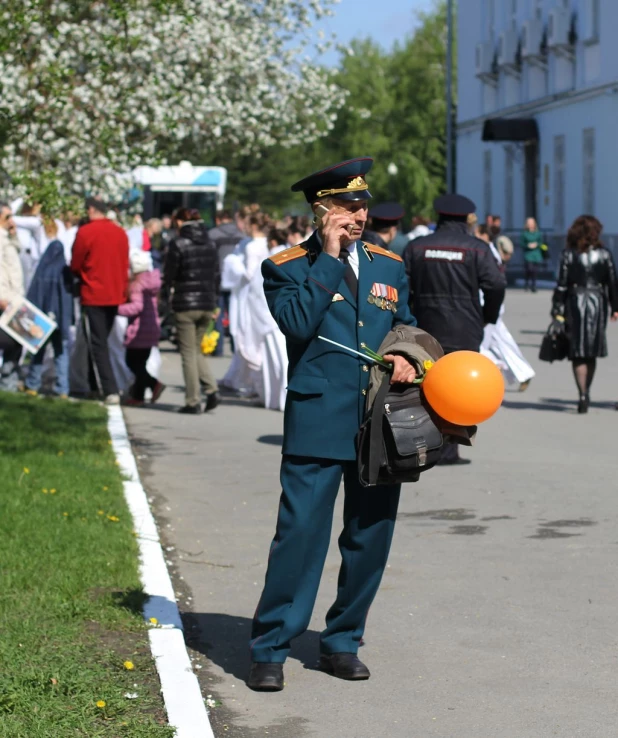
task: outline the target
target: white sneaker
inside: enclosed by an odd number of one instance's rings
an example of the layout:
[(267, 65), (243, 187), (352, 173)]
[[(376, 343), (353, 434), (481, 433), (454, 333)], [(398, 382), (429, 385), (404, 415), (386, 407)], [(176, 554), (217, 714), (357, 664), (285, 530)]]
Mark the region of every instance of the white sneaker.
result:
[(107, 396), (106, 396), (104, 401), (105, 405), (109, 405), (111, 406), (120, 404), (120, 398), (119, 394), (111, 394)]

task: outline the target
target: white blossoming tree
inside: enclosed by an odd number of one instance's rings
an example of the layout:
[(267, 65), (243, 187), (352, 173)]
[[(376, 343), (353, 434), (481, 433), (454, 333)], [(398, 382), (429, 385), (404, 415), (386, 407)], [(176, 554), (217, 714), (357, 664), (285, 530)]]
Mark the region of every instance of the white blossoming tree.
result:
[(128, 172), (137, 164), (176, 163), (179, 158), (231, 145), (244, 153), (280, 142), (287, 146), (312, 141), (331, 128), (345, 94), (328, 80), (328, 76), (305, 55), (314, 20), (330, 12), (334, 0), (4, 0), (0, 5), (0, 166), (3, 171), (2, 192), (26, 190), (32, 199), (45, 200), (49, 209), (63, 195), (91, 191), (110, 196), (118, 195), (118, 172)]

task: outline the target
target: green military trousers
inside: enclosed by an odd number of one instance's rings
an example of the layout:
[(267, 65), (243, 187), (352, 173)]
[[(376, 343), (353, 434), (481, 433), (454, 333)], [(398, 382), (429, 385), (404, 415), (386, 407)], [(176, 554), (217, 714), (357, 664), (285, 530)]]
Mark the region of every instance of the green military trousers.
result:
[(400, 485), (363, 488), (359, 482), (356, 462), (284, 455), (281, 470), (282, 489), (276, 531), (271, 547), (264, 589), (254, 617), (250, 645), (252, 662), (283, 663), (289, 652), (291, 640), (304, 632), (309, 624), (329, 545), (336, 497), (343, 477), (345, 494), (344, 507), (344, 527), (338, 541), (342, 558), (336, 599), (326, 616), (326, 627), (320, 638), (320, 650), (325, 654), (357, 652), (363, 633), (368, 610), (377, 592), (387, 561), (393, 534), (400, 493)]

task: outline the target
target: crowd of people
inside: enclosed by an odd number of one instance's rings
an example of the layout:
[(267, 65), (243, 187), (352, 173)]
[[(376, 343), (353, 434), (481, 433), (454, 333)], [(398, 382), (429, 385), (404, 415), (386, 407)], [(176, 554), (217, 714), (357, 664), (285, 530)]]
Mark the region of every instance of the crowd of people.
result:
[(256, 205), (247, 206), (235, 214), (224, 210), (217, 213), (215, 227), (208, 229), (199, 211), (180, 207), (174, 213), (142, 222), (138, 215), (123, 227), (116, 212), (99, 198), (88, 199), (85, 217), (50, 218), (21, 200), (0, 205), (0, 312), (24, 297), (54, 320), (57, 326), (46, 346), (30, 357), (19, 341), (0, 329), (2, 360), (0, 389), (38, 395), (49, 375), (54, 383), (45, 389), (57, 397), (99, 397), (109, 404), (142, 405), (148, 398), (157, 403), (166, 386), (157, 379), (160, 366), (159, 342), (172, 322), (172, 337), (180, 353), (185, 384), (185, 404), (179, 411), (193, 415), (214, 409), (220, 402), (219, 388), (203, 345), (205, 335), (216, 329), (220, 337), (211, 353), (221, 356), (227, 331), (234, 357), (222, 386), (229, 391), (254, 398), (268, 408), (284, 409), (287, 363), (285, 343), (268, 310), (261, 285), (261, 260), (303, 240), (312, 230), (306, 216), (289, 217), (275, 223)]
[[(86, 216), (46, 217), (37, 206), (20, 201), (0, 205), (0, 311), (24, 296), (58, 324), (45, 349), (25, 359), (21, 343), (0, 330), (1, 371), (0, 389), (39, 394), (48, 374), (53, 377), (52, 393), (60, 397), (102, 396), (107, 403), (143, 404), (147, 398), (156, 403), (166, 387), (158, 378), (161, 361), (158, 346), (161, 337), (171, 335), (164, 327), (173, 323), (173, 337), (180, 354), (186, 390), (182, 413), (196, 414), (216, 408), (222, 392), (235, 393), (269, 409), (284, 410), (288, 363), (285, 339), (272, 316), (264, 294), (261, 262), (308, 239), (316, 225), (305, 216), (290, 216), (275, 222), (256, 203), (241, 208), (238, 212), (218, 211), (214, 228), (207, 227), (198, 211), (185, 208), (143, 223), (137, 215), (123, 228), (116, 213), (97, 197), (87, 201)], [(568, 320), (569, 352), (580, 398), (578, 411), (586, 412), (597, 358), (607, 355), (606, 327), (608, 314), (616, 320), (618, 309), (615, 270), (610, 252), (600, 246), (601, 223), (590, 216), (581, 216), (570, 228), (551, 309), (556, 320)], [(392, 202), (372, 208), (363, 238), (404, 257), (410, 243), (434, 234), (437, 224), (416, 215), (407, 234), (402, 227), (404, 209)], [(480, 351), (499, 367), (508, 383), (525, 390), (536, 374), (506, 326), (504, 302), (496, 322), (485, 325)], [(471, 213), (466, 220), (469, 234), (487, 243), (502, 273), (516, 251), (512, 240), (503, 234), (500, 215), (487, 215), (483, 224)], [(539, 271), (549, 253), (535, 219), (528, 218), (520, 238), (526, 290), (536, 291)], [(216, 329), (218, 337), (212, 355), (223, 355), (226, 334), (232, 351), (232, 364), (219, 384), (203, 346), (205, 336)]]

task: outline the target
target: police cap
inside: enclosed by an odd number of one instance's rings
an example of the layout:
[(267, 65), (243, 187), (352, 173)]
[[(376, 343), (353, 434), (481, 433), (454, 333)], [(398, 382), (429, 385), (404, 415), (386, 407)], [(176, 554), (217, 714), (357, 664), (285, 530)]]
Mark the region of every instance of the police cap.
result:
[(435, 199), (433, 205), (434, 209), (438, 214), (447, 216), (464, 217), (476, 211), (476, 205), (468, 198), (464, 196), (456, 194), (445, 194)]
[(368, 214), (371, 219), (375, 222), (377, 221), (384, 222), (391, 226), (394, 225), (403, 218), (405, 212), (403, 207), (397, 203), (391, 202), (378, 204), (370, 210)]
[(364, 176), (371, 168), (374, 160), (370, 157), (362, 157), (344, 161), (312, 174), (295, 183), (290, 189), (294, 192), (303, 191), (307, 202), (311, 203), (323, 197), (332, 197), (343, 200), (352, 201), (365, 200), (371, 198)]

